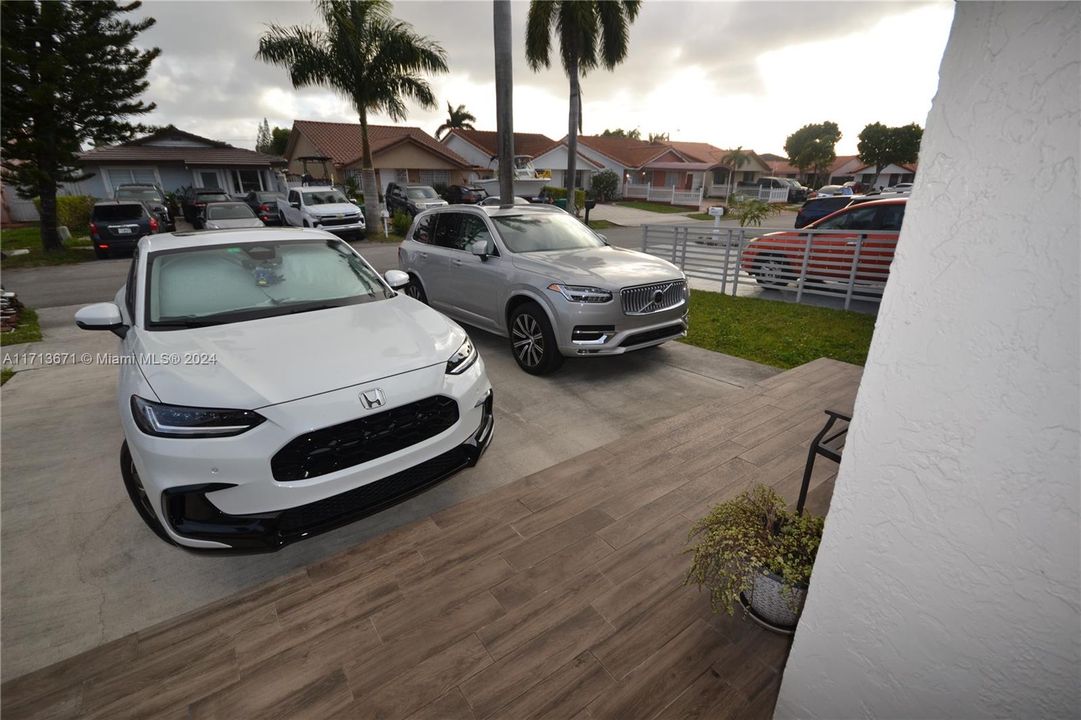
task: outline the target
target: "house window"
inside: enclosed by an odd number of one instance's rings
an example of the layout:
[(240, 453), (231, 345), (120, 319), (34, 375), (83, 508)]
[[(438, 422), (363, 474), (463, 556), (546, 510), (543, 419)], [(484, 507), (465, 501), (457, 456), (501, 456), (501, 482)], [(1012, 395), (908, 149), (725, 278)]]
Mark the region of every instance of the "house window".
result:
[(249, 169), (236, 169), (231, 171), (233, 182), (235, 187), (240, 193), (244, 193), (263, 190), (262, 174), (259, 170)]
[(742, 171), (742, 177), (741, 182), (746, 183), (753, 183), (755, 180), (756, 171)]
[(156, 168), (152, 167), (131, 168), (113, 167), (115, 168), (103, 168), (103, 179), (111, 196), (114, 192), (117, 186), (121, 184), (137, 183), (158, 184)]
[(446, 170), (420, 170), (420, 183), (426, 185), (432, 186), (437, 185), (443, 185), (445, 186), (450, 184), (450, 172)]
[(724, 169), (714, 169), (712, 172), (713, 177), (712, 182), (715, 185), (726, 185), (728, 182), (728, 171)]
[(196, 177), (198, 181), (198, 187), (210, 189), (222, 189), (218, 172), (215, 170), (201, 170), (196, 173)]

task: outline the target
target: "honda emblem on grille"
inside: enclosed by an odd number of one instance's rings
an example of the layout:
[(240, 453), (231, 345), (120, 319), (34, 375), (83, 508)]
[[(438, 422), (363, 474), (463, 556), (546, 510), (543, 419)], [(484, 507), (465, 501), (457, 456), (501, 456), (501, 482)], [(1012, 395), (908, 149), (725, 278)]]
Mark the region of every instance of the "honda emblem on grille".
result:
[(359, 398), (362, 404), (365, 409), (372, 409), (382, 407), (385, 403), (385, 396), (381, 389), (378, 388), (361, 392)]

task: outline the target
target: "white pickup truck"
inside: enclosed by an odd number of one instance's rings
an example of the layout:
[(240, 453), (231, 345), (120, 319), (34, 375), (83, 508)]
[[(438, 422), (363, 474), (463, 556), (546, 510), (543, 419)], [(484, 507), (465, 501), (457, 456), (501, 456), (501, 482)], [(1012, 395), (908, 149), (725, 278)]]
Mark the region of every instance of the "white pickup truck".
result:
[(351, 236), (356, 239), (363, 238), (366, 232), (366, 226), (363, 213), (360, 207), (353, 203), (338, 189), (328, 186), (303, 186), (290, 189), (285, 199), (278, 199), (278, 213), (282, 226), (307, 227), (323, 229), (340, 236)]

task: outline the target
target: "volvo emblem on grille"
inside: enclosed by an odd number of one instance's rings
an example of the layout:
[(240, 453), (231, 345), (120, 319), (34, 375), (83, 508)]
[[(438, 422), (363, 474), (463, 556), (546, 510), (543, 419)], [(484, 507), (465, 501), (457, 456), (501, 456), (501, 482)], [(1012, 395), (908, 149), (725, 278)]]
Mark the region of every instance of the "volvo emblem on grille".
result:
[(377, 388), (372, 390), (362, 391), (359, 396), (360, 401), (365, 409), (372, 409), (382, 407), (385, 403), (385, 396), (381, 389)]
[(653, 296), (653, 304), (660, 304), (664, 299), (664, 291), (658, 289)]

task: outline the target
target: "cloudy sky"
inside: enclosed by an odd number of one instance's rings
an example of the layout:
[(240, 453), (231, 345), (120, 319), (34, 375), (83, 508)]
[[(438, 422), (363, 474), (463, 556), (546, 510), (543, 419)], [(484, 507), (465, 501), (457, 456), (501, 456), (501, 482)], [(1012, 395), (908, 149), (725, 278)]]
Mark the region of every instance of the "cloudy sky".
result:
[[(844, 133), (837, 152), (854, 154), (858, 132), (869, 122), (924, 124), (937, 85), (939, 64), (954, 11), (951, 2), (697, 2), (646, 0), (631, 33), (629, 58), (613, 72), (597, 71), (583, 78), (584, 131), (591, 135), (616, 126), (670, 134), (672, 138), (783, 154), (784, 137), (804, 124), (832, 119)], [(163, 53), (151, 69), (149, 98), (159, 106), (148, 122), (167, 125), (252, 148), (258, 123), (266, 117), (272, 125), (290, 127), (293, 118), (356, 122), (351, 105), (330, 92), (317, 89), (293, 90), (285, 70), (254, 60), (258, 39), (268, 23), (291, 25), (318, 22), (309, 2), (186, 2), (149, 0), (138, 13), (154, 16), (158, 24), (141, 36), (140, 44), (160, 47)], [(463, 104), (477, 117), (477, 129), (495, 129), (492, 10), (490, 2), (414, 2), (395, 2), (395, 14), (443, 45), (451, 72), (430, 79), (440, 107), (428, 110), (412, 106), (407, 123), (433, 132), (446, 115), (446, 103)], [(557, 61), (547, 72), (531, 73), (523, 53), (527, 2), (513, 2), (515, 130), (563, 137), (567, 128), (567, 81)]]

